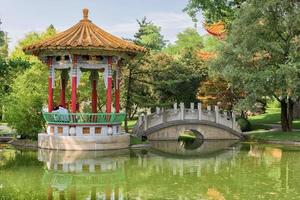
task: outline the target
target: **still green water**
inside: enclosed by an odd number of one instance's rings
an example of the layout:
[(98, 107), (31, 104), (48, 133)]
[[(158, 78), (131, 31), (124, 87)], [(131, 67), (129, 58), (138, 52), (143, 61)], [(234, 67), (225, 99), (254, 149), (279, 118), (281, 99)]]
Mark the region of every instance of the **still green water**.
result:
[(156, 142), (152, 144), (153, 148), (149, 149), (106, 151), (100, 151), (78, 152), (74, 151), (24, 150), (1, 144), (0, 151), (0, 199), (103, 199), (176, 199), (180, 200), (193, 199), (227, 200), (232, 199), (240, 200), (255, 199), (300, 199), (300, 148), (280, 146), (251, 144), (237, 144), (231, 141), (215, 142), (198, 141), (187, 144), (180, 142)]

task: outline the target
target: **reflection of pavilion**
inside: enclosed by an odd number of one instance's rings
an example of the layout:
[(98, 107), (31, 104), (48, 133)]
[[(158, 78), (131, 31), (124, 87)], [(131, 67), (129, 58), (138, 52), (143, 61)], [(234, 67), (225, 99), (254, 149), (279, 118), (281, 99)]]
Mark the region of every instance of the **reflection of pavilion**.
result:
[(128, 160), (128, 150), (116, 151), (88, 151), (84, 152), (64, 151), (52, 151), (39, 149), (39, 160), (45, 162), (46, 166), (46, 170), (43, 177), (43, 183), (48, 186), (48, 199), (55, 199), (56, 195), (60, 199), (64, 199), (68, 196), (72, 199), (82, 199), (86, 198), (95, 199), (101, 198), (102, 199), (123, 199), (124, 195), (125, 175), (125, 161)]

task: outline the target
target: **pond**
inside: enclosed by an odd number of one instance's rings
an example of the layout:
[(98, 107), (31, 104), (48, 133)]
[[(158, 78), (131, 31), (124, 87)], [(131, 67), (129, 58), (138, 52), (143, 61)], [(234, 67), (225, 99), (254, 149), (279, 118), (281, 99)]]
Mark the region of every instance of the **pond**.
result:
[(143, 149), (131, 149), (111, 151), (89, 151), (85, 152), (69, 151), (29, 150), (19, 149), (6, 145), (0, 145), (0, 199), (113, 199), (177, 199), (181, 200), (192, 199), (230, 200), (265, 199), (300, 199), (300, 148), (274, 145), (242, 144), (231, 141), (196, 141), (191, 143), (177, 142), (165, 142), (152, 142), (153, 148)]

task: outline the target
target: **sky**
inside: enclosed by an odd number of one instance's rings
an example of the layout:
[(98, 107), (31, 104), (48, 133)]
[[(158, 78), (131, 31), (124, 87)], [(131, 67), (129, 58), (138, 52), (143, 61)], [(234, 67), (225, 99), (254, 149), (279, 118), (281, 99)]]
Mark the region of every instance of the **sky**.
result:
[[(44, 30), (51, 24), (59, 31), (65, 30), (78, 22), (82, 17), (82, 8), (89, 8), (89, 18), (94, 23), (108, 32), (120, 37), (127, 38), (132, 38), (138, 27), (136, 19), (140, 19), (145, 16), (154, 23), (161, 27), (161, 32), (168, 41), (172, 44), (176, 39), (176, 35), (180, 32), (189, 27), (193, 27), (194, 24), (189, 16), (182, 11), (189, 0), (0, 0), (0, 18), (2, 23), (0, 28), (8, 33), (10, 39), (9, 46), (11, 51), (20, 39), (24, 37), (26, 33), (33, 31), (40, 32)], [(202, 36), (205, 32), (202, 27), (203, 19), (199, 17), (197, 30)]]

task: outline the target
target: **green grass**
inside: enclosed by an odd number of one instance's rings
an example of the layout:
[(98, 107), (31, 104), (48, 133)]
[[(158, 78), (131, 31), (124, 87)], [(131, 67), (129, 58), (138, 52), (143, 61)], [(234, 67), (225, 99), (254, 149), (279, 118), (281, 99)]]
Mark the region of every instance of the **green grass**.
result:
[(254, 123), (255, 124), (251, 124), (251, 129), (256, 131), (259, 130), (269, 130), (273, 127), (264, 124)]
[(300, 131), (288, 132), (275, 131), (273, 132), (261, 132), (257, 131), (259, 132), (255, 132), (250, 135), (250, 139), (255, 140), (270, 140), (287, 141), (300, 141)]
[(249, 120), (251, 124), (279, 124), (280, 122), (280, 108), (268, 108), (266, 111), (266, 113), (260, 115), (252, 116), (249, 117)]
[[(137, 121), (135, 118), (134, 120), (130, 120), (128, 121), (128, 125), (129, 133), (131, 133), (133, 128), (134, 128), (135, 125)], [(123, 121), (122, 126), (123, 129), (125, 125), (125, 124)]]
[[(262, 129), (263, 130), (267, 130), (271, 127), (266, 124), (280, 124), (280, 108), (267, 108), (266, 113), (260, 115), (252, 116), (249, 117), (249, 120), (251, 124), (252, 128), (252, 130), (258, 130)], [(296, 129), (300, 129), (300, 119), (295, 119), (293, 122), (293, 128)]]

